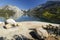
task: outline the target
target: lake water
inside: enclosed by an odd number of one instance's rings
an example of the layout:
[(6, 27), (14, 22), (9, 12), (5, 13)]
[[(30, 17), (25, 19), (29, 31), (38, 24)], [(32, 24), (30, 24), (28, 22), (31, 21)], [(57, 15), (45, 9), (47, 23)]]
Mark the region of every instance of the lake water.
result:
[[(40, 18), (38, 18), (25, 15), (24, 17), (24, 15), (20, 17), (15, 20), (16, 22), (27, 21), (41, 21), (45, 22), (49, 22), (51, 21), (45, 19), (43, 18), (38, 19)], [(6, 20), (4, 18), (0, 18), (0, 22), (4, 22)], [(50, 23), (56, 23), (60, 24), (60, 23), (56, 22), (52, 22)]]
[(4, 22), (6, 20), (2, 17), (0, 17), (0, 22)]
[(41, 19), (33, 17), (32, 17), (25, 15), (27, 16), (22, 16), (16, 19), (17, 22), (24, 21), (39, 21)]
[[(22, 16), (20, 17), (15, 20), (15, 21), (19, 22), (24, 21), (39, 21), (41, 19), (37, 18), (28, 16)], [(6, 20), (4, 18), (0, 18), (0, 22), (4, 22)]]

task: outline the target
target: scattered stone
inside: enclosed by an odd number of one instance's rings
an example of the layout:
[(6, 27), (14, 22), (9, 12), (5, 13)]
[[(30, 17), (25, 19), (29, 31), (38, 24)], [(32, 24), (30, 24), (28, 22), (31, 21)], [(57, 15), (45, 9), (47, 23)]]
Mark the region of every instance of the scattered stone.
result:
[[(53, 26), (53, 25), (48, 25), (48, 28), (46, 27), (45, 28), (43, 26), (41, 27), (41, 26), (36, 26), (37, 24), (35, 25), (35, 24), (31, 24), (32, 26), (30, 26), (30, 24), (28, 25), (28, 23), (26, 24), (25, 22), (23, 25), (22, 23), (15, 25), (16, 22), (13, 22), (9, 20), (9, 22), (6, 23), (6, 25), (3, 25), (2, 29), (0, 28), (0, 36), (2, 37), (3, 36), (3, 37), (6, 37), (6, 40), (22, 40), (23, 37), (23, 40), (44, 40), (45, 38), (46, 40), (50, 40), (51, 39), (51, 40), (56, 40), (56, 38), (55, 38), (56, 35), (55, 35), (55, 33), (50, 35), (51, 37), (49, 37), (49, 34), (51, 30), (53, 32), (55, 30), (57, 33), (58, 31), (56, 31), (57, 30), (59, 29), (56, 26)], [(3, 40), (3, 39), (5, 40), (4, 38), (0, 38), (1, 39)], [(48, 33), (48, 30), (49, 30), (49, 33)], [(19, 26), (18, 28), (17, 26)], [(4, 27), (5, 29), (3, 29)], [(21, 36), (20, 34), (22, 34)], [(59, 39), (60, 39), (60, 36)], [(12, 28), (12, 27), (14, 27)], [(7, 29), (5, 30), (5, 29)], [(49, 29), (47, 30), (47, 29)], [(15, 36), (13, 37), (13, 36)], [(11, 22), (11, 23), (10, 23)], [(1, 23), (2, 24), (2, 23)], [(22, 24), (22, 25), (21, 24)], [(2, 26), (2, 25), (1, 25)], [(14, 28), (15, 27), (15, 28)], [(52, 36), (51, 36), (52, 35)]]

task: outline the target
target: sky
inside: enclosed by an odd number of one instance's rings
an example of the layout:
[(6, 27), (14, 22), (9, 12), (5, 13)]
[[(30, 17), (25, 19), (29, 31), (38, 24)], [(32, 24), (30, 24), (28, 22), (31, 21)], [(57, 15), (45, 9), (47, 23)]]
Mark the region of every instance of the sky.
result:
[(60, 1), (60, 0), (48, 0), (51, 1)]
[(0, 6), (7, 5), (11, 5), (16, 6), (23, 10), (27, 10), (31, 8), (33, 8), (41, 4), (46, 2), (48, 0), (0, 0)]

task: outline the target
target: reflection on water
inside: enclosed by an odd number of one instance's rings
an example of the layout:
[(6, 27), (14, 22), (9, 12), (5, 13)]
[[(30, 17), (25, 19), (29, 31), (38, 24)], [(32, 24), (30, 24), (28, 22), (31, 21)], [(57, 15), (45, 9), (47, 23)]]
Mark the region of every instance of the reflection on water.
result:
[[(52, 22), (46, 19), (42, 18), (38, 19), (40, 18), (37, 18), (25, 15), (24, 17), (24, 15), (14, 20), (17, 22), (26, 21), (37, 21), (48, 22), (52, 23), (56, 23), (58, 22)], [(4, 22), (6, 20), (2, 17), (0, 17), (0, 22)], [(58, 24), (59, 24), (60, 23), (58, 23)]]
[[(22, 16), (18, 18), (14, 21), (18, 21), (17, 22), (23, 21), (39, 21), (40, 19), (34, 17), (26, 16)], [(4, 22), (5, 20), (2, 16), (0, 19), (0, 22)]]
[(0, 22), (4, 22), (6, 20), (2, 17), (0, 17)]
[(26, 15), (27, 16), (22, 16), (15, 20), (18, 22), (23, 21), (39, 21), (40, 19), (33, 17), (28, 16)]
[(60, 24), (57, 22), (53, 22), (44, 18), (39, 18), (41, 19), (34, 17), (28, 16), (24, 15), (26, 16), (22, 16), (16, 19), (17, 22), (26, 21), (39, 21), (44, 22), (55, 23)]

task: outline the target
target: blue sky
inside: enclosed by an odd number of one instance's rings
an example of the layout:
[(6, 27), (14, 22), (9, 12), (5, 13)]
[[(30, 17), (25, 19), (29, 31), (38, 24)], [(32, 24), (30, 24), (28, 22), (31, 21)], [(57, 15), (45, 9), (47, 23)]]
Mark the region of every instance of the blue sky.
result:
[(27, 10), (31, 8), (33, 8), (40, 4), (44, 3), (48, 0), (0, 0), (0, 6), (7, 5), (13, 5), (19, 7), (20, 9)]

